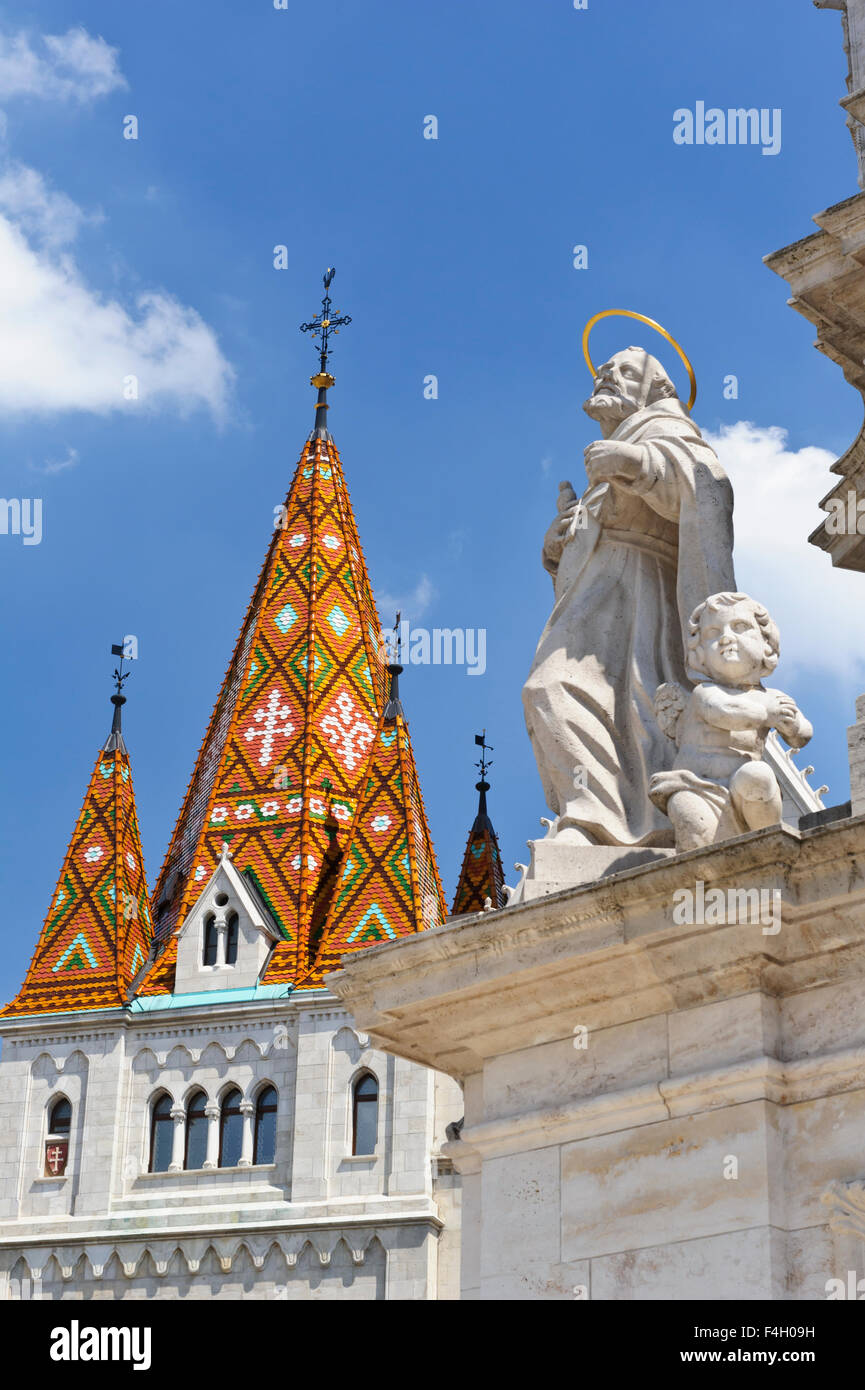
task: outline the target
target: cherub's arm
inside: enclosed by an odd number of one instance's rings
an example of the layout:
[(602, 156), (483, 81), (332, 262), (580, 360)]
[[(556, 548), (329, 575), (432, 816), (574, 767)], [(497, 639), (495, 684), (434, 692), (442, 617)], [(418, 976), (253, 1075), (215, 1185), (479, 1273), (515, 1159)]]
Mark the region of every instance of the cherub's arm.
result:
[(771, 722), (788, 744), (796, 750), (808, 743), (813, 735), (813, 727), (801, 712), (793, 699), (781, 691), (771, 689), (766, 691), (769, 702), (769, 710)]
[(771, 727), (771, 721), (765, 692), (760, 690), (744, 690), (733, 694), (713, 684), (702, 684), (694, 692), (697, 713), (704, 721), (713, 727), (729, 731), (747, 728), (759, 729)]

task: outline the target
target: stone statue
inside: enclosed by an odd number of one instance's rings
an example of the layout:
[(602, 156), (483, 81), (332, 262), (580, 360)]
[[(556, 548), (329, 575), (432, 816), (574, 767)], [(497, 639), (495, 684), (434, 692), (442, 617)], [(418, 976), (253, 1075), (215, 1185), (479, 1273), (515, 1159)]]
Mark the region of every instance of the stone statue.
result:
[(677, 851), (691, 850), (780, 822), (783, 800), (774, 770), (762, 760), (768, 731), (775, 727), (792, 749), (800, 749), (814, 733), (792, 698), (775, 689), (764, 689), (760, 681), (774, 670), (779, 658), (779, 631), (764, 607), (743, 593), (723, 592), (712, 595), (696, 608), (689, 621), (688, 665), (699, 681), (691, 693), (674, 684), (662, 684), (656, 693), (655, 708), (660, 727), (679, 747), (671, 770), (654, 773), (649, 790), (652, 801), (672, 821)]
[(719, 461), (688, 414), (662, 364), (640, 347), (629, 347), (599, 367), (585, 412), (598, 423), (603, 437), (584, 450), (589, 487), (580, 501), (569, 483), (561, 484), (556, 517), (543, 540), (543, 564), (553, 578), (556, 603), (540, 639), (523, 697), (527, 726), (549, 807), (555, 815), (543, 844), (621, 846), (671, 846), (671, 825), (647, 795), (651, 775), (670, 767), (674, 749), (657, 724), (653, 704), (656, 689), (667, 682), (689, 686), (684, 663), (684, 634), (689, 616), (708, 594), (734, 590), (732, 489)]

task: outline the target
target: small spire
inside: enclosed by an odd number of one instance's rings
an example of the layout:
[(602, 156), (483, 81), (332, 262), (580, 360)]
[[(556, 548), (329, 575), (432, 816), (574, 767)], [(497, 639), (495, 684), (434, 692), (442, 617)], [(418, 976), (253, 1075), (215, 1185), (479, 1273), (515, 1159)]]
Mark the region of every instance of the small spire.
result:
[(338, 334), (340, 327), (352, 323), (349, 315), (340, 315), (338, 311), (332, 312), (329, 290), (335, 274), (335, 267), (329, 267), (323, 276), (324, 294), (321, 313), (299, 327), (301, 332), (310, 332), (320, 359), (319, 372), (310, 378), (310, 384), (318, 389), (315, 422), (311, 439), (329, 439), (326, 421), (328, 407), (327, 390), (335, 384), (335, 379), (327, 369), (330, 354), (329, 339), (331, 333)]
[(399, 677), (404, 668), (401, 664), (401, 636), (400, 631), (401, 613), (397, 611), (392, 636), (385, 641), (391, 658), (387, 667), (390, 674), (390, 686), (388, 699), (384, 714), (384, 720), (393, 720), (400, 716), (405, 722), (405, 716), (399, 696)]
[(453, 903), (452, 915), (456, 916), (483, 911), (498, 910), (505, 906), (503, 874), (497, 837), (487, 809), (486, 795), (490, 788), (486, 773), (493, 763), (486, 755), (494, 750), (487, 744), (484, 730), (480, 735), (475, 735), (475, 744), (481, 748), (481, 756), (476, 765), (480, 772), (480, 780), (475, 784), (479, 797), (477, 814), (470, 830), (462, 867)]
[(128, 752), (122, 735), (121, 718), (122, 707), (126, 702), (126, 698), (122, 692), (124, 683), (128, 678), (130, 672), (123, 672), (124, 649), (123, 644), (113, 644), (111, 650), (113, 655), (120, 656), (120, 666), (114, 670), (115, 692), (110, 698), (114, 708), (111, 732), (108, 739), (103, 747), (103, 752), (119, 751), (124, 754)]

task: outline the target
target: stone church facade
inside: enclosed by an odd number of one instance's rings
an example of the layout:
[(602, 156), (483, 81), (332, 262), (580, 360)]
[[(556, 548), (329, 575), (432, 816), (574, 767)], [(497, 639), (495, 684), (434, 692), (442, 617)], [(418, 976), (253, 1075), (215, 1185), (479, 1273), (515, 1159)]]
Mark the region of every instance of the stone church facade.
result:
[(326, 427), (328, 375), (323, 352), (315, 422), (283, 504), (153, 892), (145, 877), (130, 759), (121, 725), (123, 660), (117, 673), (112, 731), (100, 750), (25, 982), (0, 1015), (0, 1299), (268, 1298), (273, 1299), (444, 1299), (458, 1297), (459, 1181), (442, 1151), (446, 1128), (462, 1116), (462, 1092), (454, 1080), (376, 1049), (324, 981), (344, 954), (438, 927), (447, 914), (400, 693), (398, 653), (385, 647), (337, 449)]
[[(257, 997), (254, 986), (233, 1000), (170, 996), (163, 1006), (4, 1022), (0, 1142), (0, 1298), (277, 1298), (428, 1299), (458, 1297), (459, 1197), (450, 1163), (438, 1156), (446, 1124), (461, 1114), (459, 1089), (448, 1078), (374, 1050), (338, 1001), (323, 990), (299, 1003), (289, 998)], [(71, 1111), (65, 1172), (52, 1176), (45, 1158), (52, 1145), (52, 1112), (65, 1099)], [(355, 1115), (361, 1104), (372, 1111), (372, 1152), (354, 1153)], [(161, 1128), (168, 1131), (168, 1166), (152, 1171)], [(354, 1094), (365, 1079), (376, 1099), (356, 1103)], [(270, 1093), (276, 1095), (275, 1125), (260, 1101)], [(167, 1122), (154, 1116), (162, 1100), (169, 1101)], [(235, 1130), (238, 1152), (225, 1153)], [(200, 1134), (198, 1157), (188, 1151)]]

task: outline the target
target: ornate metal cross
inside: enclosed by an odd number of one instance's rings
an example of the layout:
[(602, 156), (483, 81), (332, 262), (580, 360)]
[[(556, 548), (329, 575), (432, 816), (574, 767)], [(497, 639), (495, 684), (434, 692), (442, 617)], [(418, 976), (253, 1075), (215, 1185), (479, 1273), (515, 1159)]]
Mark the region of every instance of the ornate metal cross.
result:
[(313, 340), (321, 340), (316, 344), (320, 357), (320, 373), (326, 374), (329, 355), (329, 336), (331, 332), (338, 334), (340, 327), (351, 323), (351, 317), (347, 315), (331, 314), (332, 301), (328, 292), (335, 274), (335, 268), (329, 267), (322, 278), (325, 292), (322, 302), (322, 310), (312, 320), (301, 325), (300, 331), (311, 333)]

